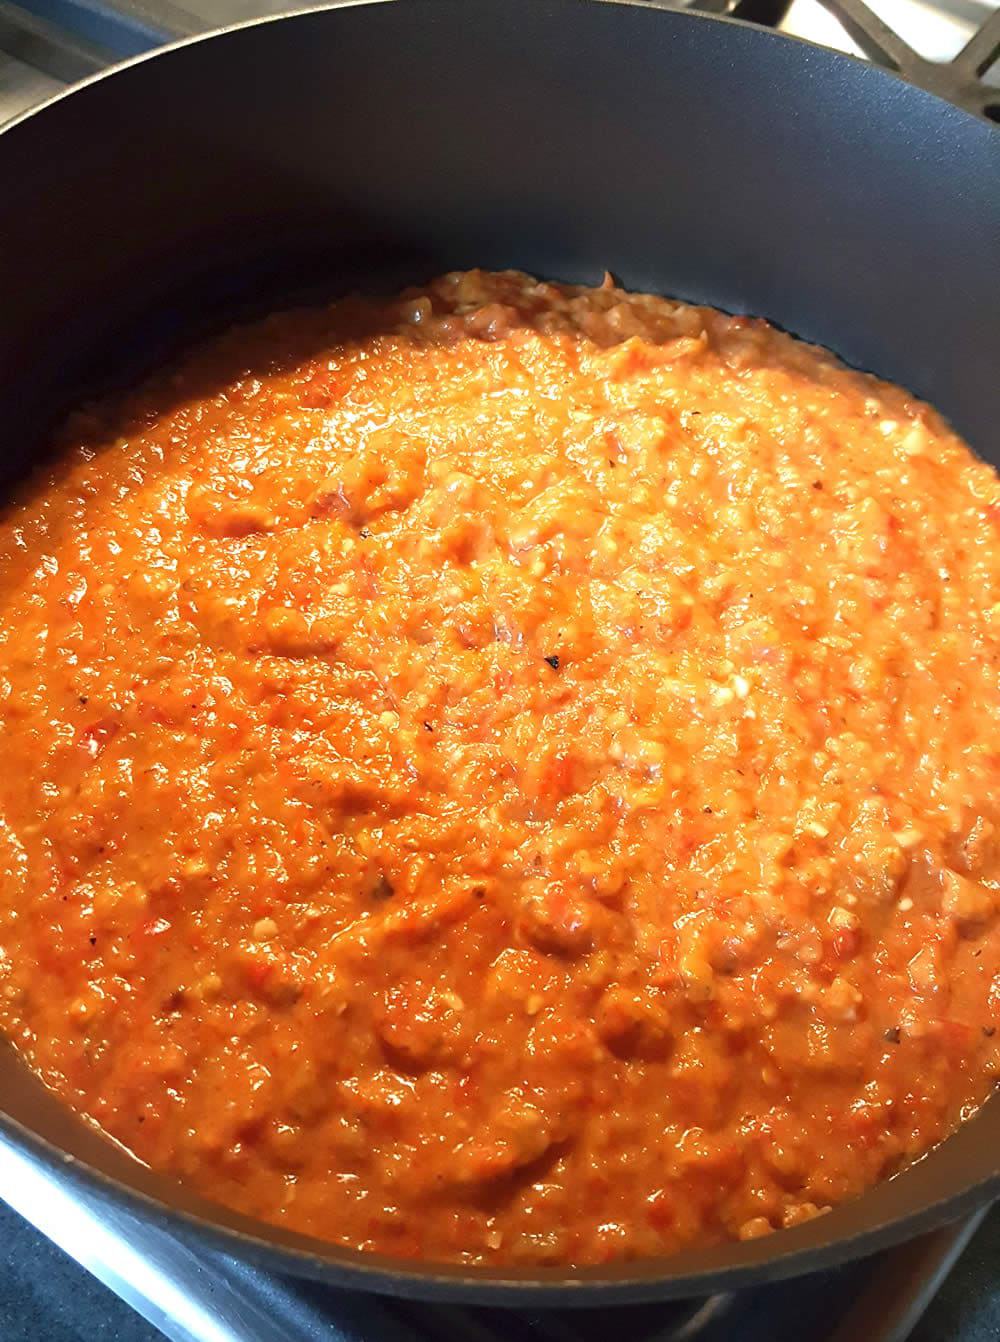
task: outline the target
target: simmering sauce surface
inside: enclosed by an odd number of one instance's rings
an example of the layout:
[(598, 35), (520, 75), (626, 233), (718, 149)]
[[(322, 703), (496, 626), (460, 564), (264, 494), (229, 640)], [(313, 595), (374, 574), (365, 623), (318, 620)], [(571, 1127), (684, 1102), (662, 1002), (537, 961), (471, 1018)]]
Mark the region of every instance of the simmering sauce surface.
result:
[(998, 1069), (1000, 997), (1000, 483), (923, 403), (763, 324), (657, 298), (471, 271), (396, 298), (286, 314), (231, 332), (125, 399), (74, 417), (56, 465), (30, 485), (0, 526), (0, 1027), (59, 1095), (147, 1162), (250, 1214), (355, 1247), (464, 1263), (592, 1263), (760, 1234), (810, 1218), (917, 1158), (987, 1097)]

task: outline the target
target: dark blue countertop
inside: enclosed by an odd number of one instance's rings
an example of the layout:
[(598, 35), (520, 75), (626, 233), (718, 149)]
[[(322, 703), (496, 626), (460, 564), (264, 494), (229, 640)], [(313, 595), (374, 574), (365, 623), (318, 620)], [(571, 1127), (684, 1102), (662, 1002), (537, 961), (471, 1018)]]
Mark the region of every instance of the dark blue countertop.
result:
[[(0, 1203), (0, 1342), (162, 1342), (161, 1335), (7, 1207)], [(910, 1342), (1000, 1342), (1000, 1207), (989, 1215), (914, 1333)], [(776, 1335), (773, 1342), (794, 1342)]]

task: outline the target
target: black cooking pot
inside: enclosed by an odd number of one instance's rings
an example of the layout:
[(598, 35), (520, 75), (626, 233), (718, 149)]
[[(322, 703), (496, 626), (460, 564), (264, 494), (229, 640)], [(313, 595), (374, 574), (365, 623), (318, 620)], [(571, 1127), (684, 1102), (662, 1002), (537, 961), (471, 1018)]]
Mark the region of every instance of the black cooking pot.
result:
[[(1000, 42), (996, 21), (947, 73), (893, 48), (857, 0), (848, 0), (848, 22), (869, 48), (967, 104), (965, 111), (879, 67), (733, 21), (613, 0), (380, 0), (258, 22), (144, 57), (45, 106), (0, 133), (0, 416), (3, 471), (9, 480), (31, 466), (54, 419), (84, 393), (133, 376), (196, 329), (305, 297), (392, 286), (460, 266), (519, 267), (547, 277), (595, 282), (607, 267), (626, 285), (764, 316), (931, 400), (984, 457), (1000, 460), (1000, 139), (1000, 100), (974, 81)], [(700, 1293), (816, 1268), (876, 1249), (960, 1214), (1000, 1192), (1000, 1099), (912, 1169), (824, 1217), (772, 1237), (653, 1261), (577, 1271), (442, 1268), (359, 1255), (245, 1219), (153, 1174), (71, 1116), (7, 1050), (0, 1050), (0, 1136), (149, 1218), (173, 1220), (187, 1237), (221, 1239), (230, 1251), (328, 1281), (418, 1296), (517, 1303), (612, 1303)]]

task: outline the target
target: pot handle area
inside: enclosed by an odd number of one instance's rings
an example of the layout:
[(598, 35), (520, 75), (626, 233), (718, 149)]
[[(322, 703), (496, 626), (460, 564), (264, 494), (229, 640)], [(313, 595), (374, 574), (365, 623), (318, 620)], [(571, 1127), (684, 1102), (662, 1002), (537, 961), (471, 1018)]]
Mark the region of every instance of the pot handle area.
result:
[[(205, 30), (205, 26), (173, 0), (154, 0), (149, 5), (142, 0), (0, 0), (0, 126), (68, 86), (97, 73), (109, 66), (180, 38), (193, 36)], [(15, 78), (4, 79), (13, 70)]]
[(983, 77), (1000, 58), (1000, 8), (991, 14), (951, 62), (940, 63), (923, 58), (876, 14), (864, 0), (820, 0), (821, 4), (840, 24), (848, 35), (870, 60), (900, 75), (908, 81), (964, 109), (1000, 125), (1000, 87), (985, 84)]

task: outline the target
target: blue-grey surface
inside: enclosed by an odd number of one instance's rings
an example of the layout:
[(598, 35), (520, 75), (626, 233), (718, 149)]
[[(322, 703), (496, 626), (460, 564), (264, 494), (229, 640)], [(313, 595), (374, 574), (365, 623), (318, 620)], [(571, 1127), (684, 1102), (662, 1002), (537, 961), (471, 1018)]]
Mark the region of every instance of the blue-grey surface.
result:
[(960, 1260), (912, 1336), (911, 1342), (996, 1342), (1000, 1337), (1000, 1207), (993, 1210)]
[[(158, 1342), (160, 1335), (13, 1212), (0, 1204), (0, 1342)], [(998, 1209), (988, 1218), (913, 1335), (912, 1342), (998, 1342), (1000, 1338), (1000, 1213)], [(809, 1294), (805, 1280), (779, 1288), (785, 1299), (796, 1302), (795, 1316), (773, 1321), (767, 1332), (772, 1342), (792, 1342), (806, 1336), (822, 1342), (823, 1321), (809, 1318)], [(629, 1310), (619, 1313), (621, 1342), (630, 1342), (630, 1336), (648, 1335), (648, 1323)], [(443, 1338), (440, 1316), (427, 1328), (428, 1337)], [(747, 1319), (745, 1336), (757, 1337), (759, 1318)], [(734, 1332), (733, 1342), (744, 1342)], [(419, 1318), (418, 1306), (410, 1317)]]
[(161, 1342), (161, 1335), (4, 1204), (0, 1202), (0, 1342), (155, 1342)]

